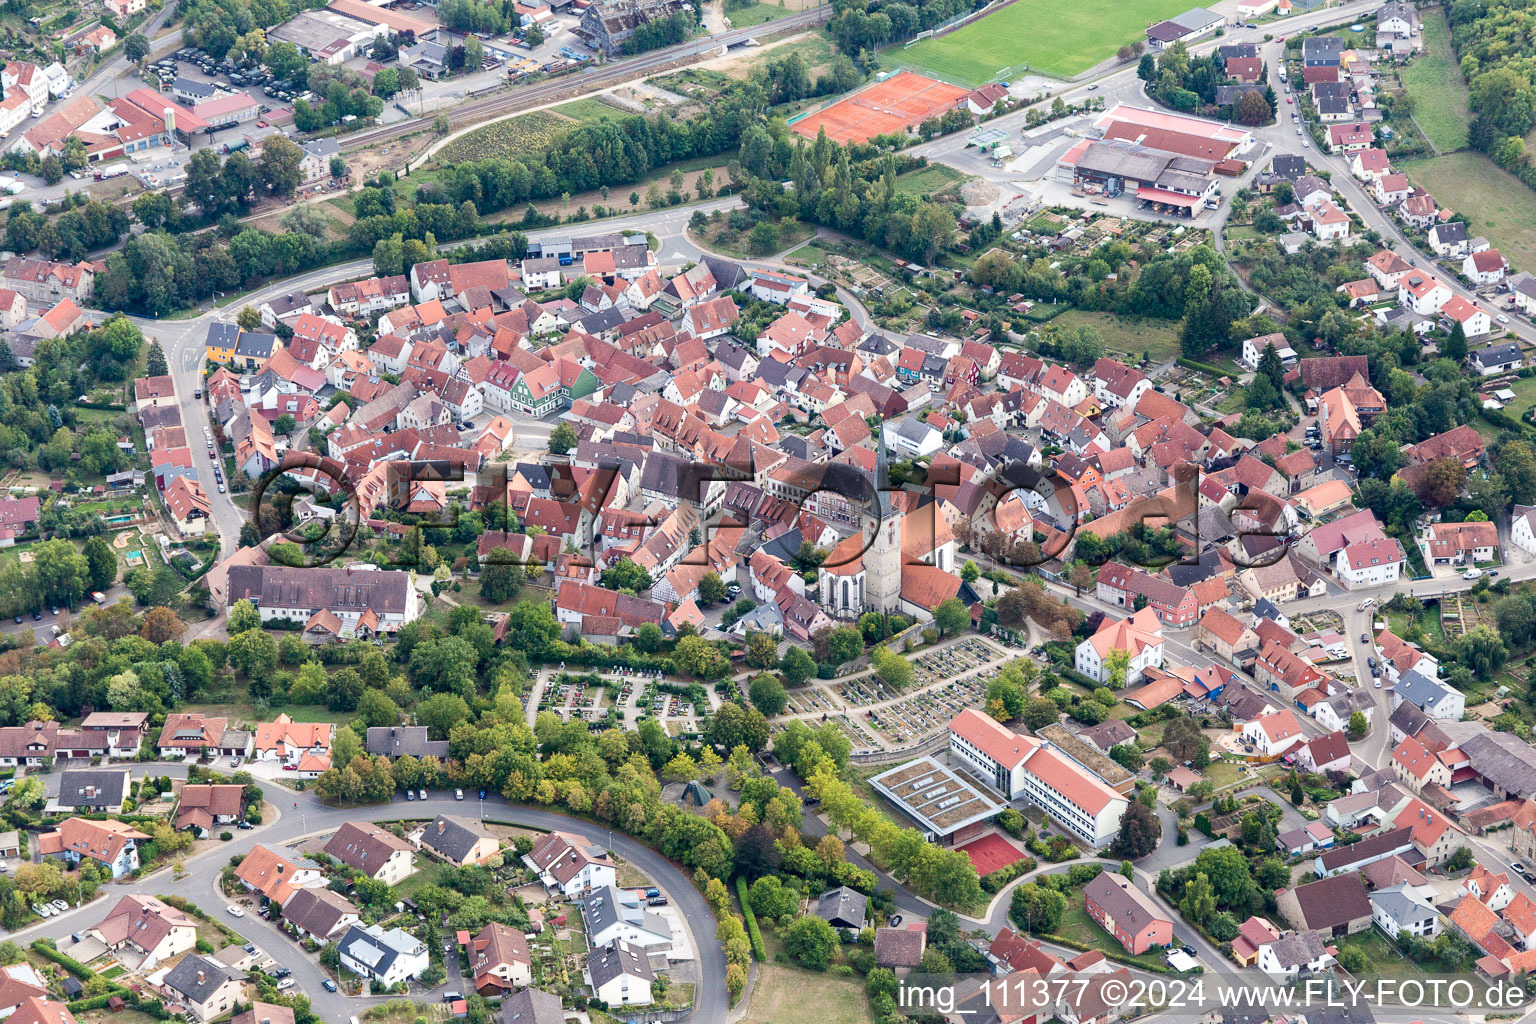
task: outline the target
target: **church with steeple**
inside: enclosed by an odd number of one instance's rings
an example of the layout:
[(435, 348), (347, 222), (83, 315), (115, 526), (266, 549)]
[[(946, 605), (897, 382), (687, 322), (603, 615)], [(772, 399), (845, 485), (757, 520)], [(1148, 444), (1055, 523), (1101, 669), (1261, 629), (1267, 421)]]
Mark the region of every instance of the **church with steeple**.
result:
[(916, 492), (890, 489), (887, 453), (882, 430), (879, 442), (876, 475), (879, 518), (839, 542), (829, 553), (818, 573), (819, 604), (831, 617), (844, 620), (855, 619), (867, 612), (900, 613), (919, 619), (930, 618), (933, 606), (959, 593), (962, 583), (958, 575), (957, 544), (933, 497), (920, 504)]

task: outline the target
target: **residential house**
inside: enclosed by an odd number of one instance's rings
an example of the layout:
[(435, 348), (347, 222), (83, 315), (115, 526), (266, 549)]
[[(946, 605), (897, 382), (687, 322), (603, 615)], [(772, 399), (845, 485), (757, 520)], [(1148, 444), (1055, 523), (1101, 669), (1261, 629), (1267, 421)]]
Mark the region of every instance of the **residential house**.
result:
[(1075, 653), (1075, 666), (1077, 671), (1101, 683), (1109, 680), (1111, 652), (1124, 651), (1129, 660), (1122, 686), (1137, 683), (1148, 668), (1160, 668), (1163, 663), (1163, 634), (1156, 613), (1146, 607), (1125, 619), (1104, 621), (1094, 635), (1078, 644)]
[(425, 943), (397, 927), (386, 930), (377, 924), (367, 925), (353, 924), (338, 943), (342, 966), (364, 978), (377, 982), (387, 988), (419, 977), (430, 965), (430, 956)]
[(140, 863), (137, 842), (150, 840), (150, 836), (124, 823), (114, 820), (98, 821), (72, 816), (59, 823), (53, 831), (38, 835), (36, 841), (39, 853), (45, 857), (57, 857), (73, 865), (86, 859), (95, 860), (114, 880), (138, 869)]
[(85, 933), (100, 942), (122, 962), (138, 970), (151, 971), (160, 963), (194, 949), (197, 941), (197, 922), (182, 911), (165, 903), (156, 896), (130, 893), (119, 898), (105, 917)]
[(649, 958), (640, 950), (617, 941), (607, 945), (589, 950), (584, 972), (585, 978), (595, 997), (612, 1006), (647, 1005), (653, 1001), (651, 985), (656, 976), (650, 965)]
[(244, 997), (245, 987), (238, 974), (212, 958), (196, 953), (184, 958), (167, 973), (160, 984), (173, 1000), (185, 1006), (192, 1016), (201, 1021), (209, 1021), (230, 1012)]
[(546, 888), (566, 896), (574, 896), (589, 890), (616, 885), (616, 870), (612, 858), (606, 849), (593, 843), (583, 835), (554, 830), (541, 838), (524, 858), (524, 863), (537, 873)]
[(282, 907), (283, 920), (294, 927), (302, 936), (320, 943), (324, 943), (338, 936), (360, 921), (361, 913), (358, 908), (342, 895), (326, 887), (296, 889)]
[(530, 986), (532, 979), (532, 959), (527, 940), (522, 932), (497, 922), (489, 922), (467, 944), (473, 982), (477, 992), (483, 996), (512, 993), (515, 989)]
[(1167, 947), (1173, 943), (1173, 923), (1171, 917), (1162, 911), (1150, 897), (1137, 888), (1134, 882), (1115, 872), (1102, 872), (1084, 887), (1085, 910), (1092, 919), (1112, 935), (1131, 955), (1138, 955), (1154, 947)]
[(345, 822), (326, 843), (324, 852), (349, 867), (377, 880), (396, 885), (414, 872), (414, 846), (380, 826), (365, 822)]
[(188, 783), (181, 788), (174, 822), (177, 829), (193, 829), (206, 836), (216, 826), (234, 824), (243, 819), (245, 808), (245, 787), (237, 784), (214, 784)]
[(410, 838), (420, 848), (424, 848), (437, 857), (457, 866), (483, 865), (499, 853), (499, 843), (495, 836), (474, 820), (456, 815), (438, 815), (434, 820), (412, 832)]

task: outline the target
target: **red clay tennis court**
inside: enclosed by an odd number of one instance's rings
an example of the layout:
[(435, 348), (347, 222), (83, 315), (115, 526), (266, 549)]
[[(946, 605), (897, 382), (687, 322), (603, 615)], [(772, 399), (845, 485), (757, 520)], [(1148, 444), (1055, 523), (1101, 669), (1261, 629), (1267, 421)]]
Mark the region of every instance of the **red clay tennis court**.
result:
[(793, 132), (813, 139), (824, 126), (830, 140), (840, 143), (862, 143), (875, 136), (900, 132), (917, 126), (929, 117), (938, 116), (954, 107), (968, 95), (968, 90), (903, 70), (887, 80), (875, 84), (826, 108), (812, 113), (792, 126)]
[(1023, 858), (1025, 854), (1000, 835), (993, 833), (956, 848), (965, 853), (972, 861), (978, 876), (984, 876), (1009, 865)]

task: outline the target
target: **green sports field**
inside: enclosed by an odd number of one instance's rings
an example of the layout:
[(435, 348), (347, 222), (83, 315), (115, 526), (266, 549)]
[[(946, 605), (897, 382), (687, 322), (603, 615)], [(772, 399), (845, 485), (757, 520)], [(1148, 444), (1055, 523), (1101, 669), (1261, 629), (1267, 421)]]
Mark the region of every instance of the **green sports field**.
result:
[(906, 66), (956, 84), (976, 87), (996, 79), (1006, 80), (1029, 71), (1057, 78), (1070, 78), (1115, 55), (1119, 47), (1143, 38), (1147, 24), (1188, 11), (1187, 0), (1148, 0), (1130, 5), (1120, 0), (1019, 0), (1012, 4), (944, 36), (923, 41), (908, 48), (894, 47), (882, 54), (883, 61), (893, 66)]

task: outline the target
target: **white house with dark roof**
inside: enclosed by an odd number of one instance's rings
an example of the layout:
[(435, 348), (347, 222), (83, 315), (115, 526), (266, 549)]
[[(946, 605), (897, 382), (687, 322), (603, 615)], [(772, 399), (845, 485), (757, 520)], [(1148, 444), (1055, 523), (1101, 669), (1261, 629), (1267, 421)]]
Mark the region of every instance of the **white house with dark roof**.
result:
[(595, 997), (611, 1006), (646, 1005), (653, 1001), (651, 985), (656, 976), (650, 965), (648, 957), (638, 948), (617, 941), (608, 945), (589, 950), (584, 976)]
[(616, 882), (616, 867), (608, 851), (579, 834), (556, 831), (548, 834), (538, 841), (523, 862), (538, 874), (546, 888), (566, 896), (573, 896), (585, 891), (614, 886)]
[(477, 821), (456, 815), (438, 815), (435, 819), (412, 832), (410, 837), (417, 845), (438, 857), (458, 866), (483, 865), (499, 853), (499, 841)]
[(1394, 709), (1405, 702), (1413, 704), (1432, 718), (1456, 721), (1461, 719), (1466, 710), (1465, 695), (1458, 690), (1437, 679), (1431, 678), (1415, 670), (1411, 670), (1402, 674), (1393, 690), (1391, 698)]
[(365, 927), (354, 923), (338, 943), (342, 965), (357, 974), (388, 987), (420, 976), (431, 965), (426, 943), (399, 928), (384, 929), (376, 924)]

